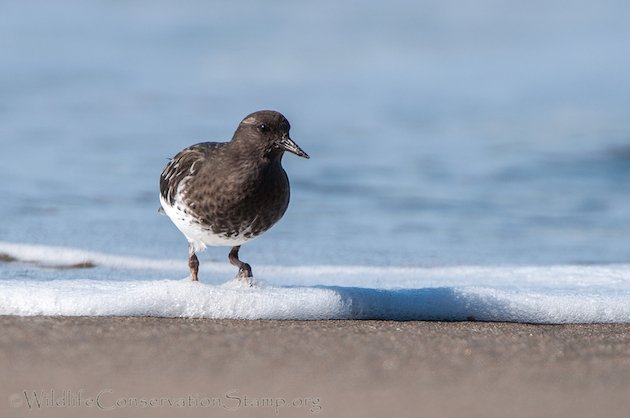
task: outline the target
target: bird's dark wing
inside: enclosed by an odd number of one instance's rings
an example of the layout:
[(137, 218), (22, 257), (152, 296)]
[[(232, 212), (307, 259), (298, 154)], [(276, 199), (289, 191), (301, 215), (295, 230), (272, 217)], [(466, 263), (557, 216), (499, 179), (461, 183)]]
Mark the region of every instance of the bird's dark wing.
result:
[(179, 185), (187, 177), (195, 174), (199, 167), (212, 151), (224, 144), (220, 143), (205, 142), (193, 145), (181, 151), (171, 159), (162, 172), (160, 178), (160, 191), (162, 198), (172, 205)]

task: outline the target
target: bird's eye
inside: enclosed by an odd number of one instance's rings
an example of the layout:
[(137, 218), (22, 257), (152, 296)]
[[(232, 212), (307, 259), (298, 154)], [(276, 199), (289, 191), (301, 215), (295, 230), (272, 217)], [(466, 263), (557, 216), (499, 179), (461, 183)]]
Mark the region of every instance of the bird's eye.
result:
[(264, 124), (259, 124), (258, 126), (259, 130), (263, 131), (261, 132), (265, 132), (269, 131), (269, 129), (268, 125), (267, 125), (263, 123)]

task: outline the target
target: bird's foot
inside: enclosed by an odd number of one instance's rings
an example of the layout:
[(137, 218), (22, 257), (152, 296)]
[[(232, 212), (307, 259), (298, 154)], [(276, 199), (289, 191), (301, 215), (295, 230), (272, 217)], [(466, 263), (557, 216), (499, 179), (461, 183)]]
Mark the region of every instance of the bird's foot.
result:
[(191, 280), (194, 281), (198, 281), (198, 277), (199, 263), (197, 256), (192, 252), (189, 258), (189, 266), (191, 274)]
[(246, 263), (242, 263), (242, 264), (239, 269), (239, 271), (236, 277), (237, 279), (250, 287), (254, 286), (253, 285), (253, 277), (252, 270), (250, 265)]

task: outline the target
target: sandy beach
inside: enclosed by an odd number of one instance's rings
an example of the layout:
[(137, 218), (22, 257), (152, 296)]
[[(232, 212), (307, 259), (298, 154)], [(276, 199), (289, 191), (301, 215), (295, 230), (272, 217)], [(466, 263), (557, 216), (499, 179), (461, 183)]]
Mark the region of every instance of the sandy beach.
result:
[(543, 416), (566, 417), (626, 417), (630, 408), (630, 325), (539, 325), (468, 322), (315, 321), (252, 321), (101, 317), (21, 317), (1, 316), (0, 352), (2, 416), (158, 416), (307, 416), (522, 417)]

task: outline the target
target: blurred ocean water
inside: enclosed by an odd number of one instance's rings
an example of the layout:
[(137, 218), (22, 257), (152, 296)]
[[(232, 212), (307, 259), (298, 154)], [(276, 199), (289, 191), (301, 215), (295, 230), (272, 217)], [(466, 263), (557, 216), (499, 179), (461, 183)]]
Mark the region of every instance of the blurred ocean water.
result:
[[(267, 234), (243, 248), (241, 255), (253, 265), (342, 265), (397, 266), (602, 264), (630, 262), (630, 29), (630, 4), (623, 2), (402, 1), (241, 2), (87, 1), (9, 1), (0, 3), (0, 229), (0, 241), (75, 248), (130, 256), (186, 260), (186, 241), (167, 218), (158, 215), (158, 177), (168, 158), (185, 146), (205, 140), (228, 141), (241, 118), (253, 111), (266, 108), (282, 111), (292, 123), (292, 137), (313, 157), (308, 162), (286, 154), (284, 164), (292, 183), (292, 202), (283, 220)], [(228, 252), (224, 249), (208, 249), (201, 260), (224, 261)], [(107, 280), (110, 269), (92, 270), (91, 276)], [(19, 275), (5, 264), (4, 276)], [(45, 269), (38, 276), (59, 274)]]

